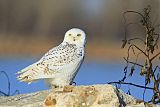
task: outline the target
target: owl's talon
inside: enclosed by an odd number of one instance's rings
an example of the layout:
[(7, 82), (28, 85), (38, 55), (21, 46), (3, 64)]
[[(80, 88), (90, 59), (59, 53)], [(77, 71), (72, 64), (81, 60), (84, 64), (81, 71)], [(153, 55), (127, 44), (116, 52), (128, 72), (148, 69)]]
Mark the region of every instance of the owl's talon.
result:
[(76, 86), (76, 82), (72, 82), (71, 85)]

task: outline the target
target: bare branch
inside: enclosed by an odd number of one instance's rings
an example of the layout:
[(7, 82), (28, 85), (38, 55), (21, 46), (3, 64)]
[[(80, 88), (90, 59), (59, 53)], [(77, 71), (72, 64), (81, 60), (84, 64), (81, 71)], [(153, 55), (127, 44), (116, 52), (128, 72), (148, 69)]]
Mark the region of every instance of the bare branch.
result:
[(144, 19), (144, 17), (141, 13), (134, 11), (127, 11), (123, 13), (125, 17), (126, 12), (127, 13), (135, 13), (139, 15)]
[[(127, 11), (123, 13), (123, 15), (125, 23), (125, 37), (123, 41), (123, 47), (128, 44), (129, 46), (127, 52), (127, 57), (123, 59), (128, 63), (124, 69), (124, 76), (122, 80), (119, 80), (119, 82), (109, 82), (108, 84), (117, 84), (121, 85), (122, 84), (126, 84), (134, 86), (141, 88), (144, 88), (143, 97), (144, 100), (146, 89), (149, 89), (153, 91), (152, 97), (150, 101), (150, 102), (155, 103), (160, 103), (160, 91), (159, 87), (160, 83), (160, 68), (158, 65), (156, 66), (153, 65), (153, 60), (160, 56), (160, 52), (156, 53), (150, 58), (151, 54), (153, 55), (154, 51), (158, 48), (155, 47), (158, 46), (158, 41), (160, 37), (160, 33), (156, 33), (155, 29), (160, 27), (160, 24), (155, 26), (155, 27), (153, 26), (152, 21), (150, 15), (151, 10), (151, 6), (150, 5), (145, 8), (144, 8), (142, 13), (134, 11)], [(128, 77), (126, 76), (128, 73), (128, 67), (130, 64), (134, 64), (133, 65), (130, 70), (131, 70), (131, 74), (130, 72), (131, 75), (135, 69), (134, 67), (137, 66), (141, 68), (141, 73), (144, 73), (140, 76), (143, 76), (145, 80), (145, 85), (141, 85), (143, 86), (137, 84), (124, 82), (124, 80)], [(135, 38), (127, 39), (127, 28), (132, 25), (141, 25), (143, 29), (144, 27), (145, 29), (145, 37), (144, 39), (137, 37), (133, 35)], [(141, 18), (138, 24), (137, 24), (133, 22), (127, 24), (126, 15), (128, 13), (133, 13), (138, 14)], [(138, 62), (137, 64), (140, 53), (141, 54), (145, 57), (145, 60), (143, 64), (139, 64)], [(135, 54), (136, 60), (134, 61), (130, 61), (130, 52), (133, 52), (134, 56)], [(144, 47), (140, 47), (140, 46), (135, 44), (137, 41), (138, 40), (146, 46)], [(151, 84), (152, 88), (147, 86), (152, 80), (153, 84)], [(159, 72), (155, 72), (157, 71), (158, 68), (159, 70)], [(135, 51), (136, 49), (137, 51)], [(138, 51), (138, 53), (136, 52)]]
[(16, 93), (19, 94), (19, 90), (15, 90), (15, 91), (12, 95), (11, 92), (11, 87), (10, 80), (8, 74), (4, 71), (0, 71), (0, 75), (3, 74), (4, 74), (7, 79), (8, 85), (7, 89), (8, 87), (8, 93), (7, 93), (0, 91), (0, 95), (7, 96), (15, 95)]
[(8, 75), (5, 71), (0, 71), (0, 74), (2, 74), (2, 73), (6, 76), (8, 84), (8, 94), (7, 94), (9, 97), (10, 93), (10, 81)]
[(141, 52), (147, 57), (149, 56), (144, 52), (144, 51), (134, 44), (130, 44), (133, 46)]
[(0, 90), (0, 95), (7, 96), (9, 95), (5, 93), (1, 91)]
[(124, 59), (125, 61), (132, 64), (142, 67), (143, 67), (143, 65), (130, 61), (125, 58)]
[(144, 86), (131, 83), (123, 82), (119, 81), (121, 82), (108, 82), (108, 84), (125, 84), (132, 85), (133, 86), (142, 88), (147, 89), (154, 90), (154, 88), (150, 87), (148, 87)]
[(131, 38), (133, 39), (129, 39), (128, 41), (139, 40), (143, 42), (145, 45), (146, 43), (143, 39), (139, 38)]
[(160, 52), (158, 53), (149, 60), (151, 61), (153, 60), (160, 55)]

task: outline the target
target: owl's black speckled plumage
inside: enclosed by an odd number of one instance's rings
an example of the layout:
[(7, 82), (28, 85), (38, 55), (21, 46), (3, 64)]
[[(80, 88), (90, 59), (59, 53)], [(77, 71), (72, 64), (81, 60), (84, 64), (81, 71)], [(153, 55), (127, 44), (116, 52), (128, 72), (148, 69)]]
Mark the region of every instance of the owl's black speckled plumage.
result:
[(61, 44), (55, 48), (54, 48), (50, 50), (49, 51), (49, 52), (44, 55), (41, 60), (43, 60), (44, 64), (47, 60), (47, 63), (50, 59), (52, 63), (50, 63), (54, 66), (59, 66), (72, 62), (77, 59), (81, 57), (82, 57), (83, 50), (81, 49), (84, 47), (78, 47), (74, 44), (70, 44), (66, 42), (62, 44)]

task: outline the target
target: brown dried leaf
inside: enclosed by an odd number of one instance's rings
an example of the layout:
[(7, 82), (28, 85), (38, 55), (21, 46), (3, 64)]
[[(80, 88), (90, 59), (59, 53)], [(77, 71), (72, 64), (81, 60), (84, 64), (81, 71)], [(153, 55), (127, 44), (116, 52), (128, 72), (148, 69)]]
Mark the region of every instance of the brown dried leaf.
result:
[(123, 43), (121, 48), (124, 48), (126, 46), (127, 42), (127, 40), (122, 40), (122, 44)]
[(135, 71), (135, 66), (133, 66), (131, 67), (131, 71), (129, 75), (130, 76), (132, 76), (134, 71)]
[(146, 72), (146, 67), (145, 66), (141, 68), (140, 76), (141, 74), (143, 76)]

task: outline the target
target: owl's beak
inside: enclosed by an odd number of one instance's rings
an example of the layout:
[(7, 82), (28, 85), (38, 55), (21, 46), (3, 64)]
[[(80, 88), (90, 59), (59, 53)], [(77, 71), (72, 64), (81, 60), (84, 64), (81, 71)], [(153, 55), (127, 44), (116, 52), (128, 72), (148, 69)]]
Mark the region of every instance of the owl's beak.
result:
[(73, 37), (73, 41), (77, 40), (75, 39), (77, 38)]

